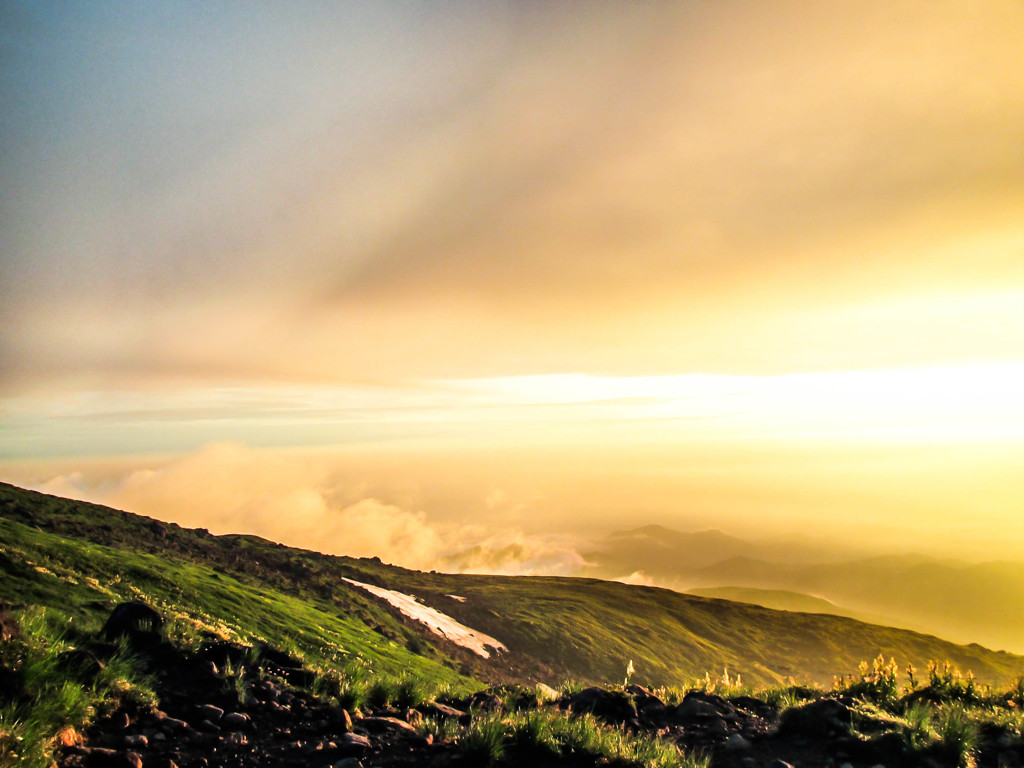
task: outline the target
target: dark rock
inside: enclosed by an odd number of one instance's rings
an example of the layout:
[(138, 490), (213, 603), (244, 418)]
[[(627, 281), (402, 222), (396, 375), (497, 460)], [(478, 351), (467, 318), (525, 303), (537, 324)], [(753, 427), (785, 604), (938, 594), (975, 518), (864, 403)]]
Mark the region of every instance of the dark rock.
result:
[(829, 698), (814, 701), (800, 707), (787, 710), (783, 715), (779, 728), (779, 735), (792, 737), (821, 738), (847, 732), (852, 716), (851, 709), (838, 700)]
[(440, 718), (453, 718), (457, 719), (466, 716), (466, 712), (462, 711), (441, 703), (434, 703), (427, 705), (421, 706), (419, 710), (425, 715)]
[(251, 718), (246, 714), (235, 712), (224, 714), (220, 723), (221, 727), (227, 730), (236, 731), (251, 728), (252, 724)]
[(284, 669), (289, 669), (298, 670), (302, 668), (302, 662), (284, 651), (262, 642), (257, 648), (257, 655), (260, 662), (268, 662)]
[(793, 768), (795, 767), (791, 764), (779, 759), (775, 759), (768, 763), (764, 768)]
[(467, 702), (467, 708), (486, 711), (497, 711), (501, 709), (503, 705), (503, 701), (498, 695), (491, 691), (479, 691), (470, 696)]
[(906, 746), (903, 738), (899, 733), (889, 732), (880, 735), (874, 738), (869, 742), (874, 749), (878, 757), (884, 762), (896, 762), (906, 752)]
[(334, 727), (341, 732), (346, 732), (352, 729), (353, 721), (351, 714), (344, 707), (337, 707), (330, 711), (330, 720)]
[(212, 662), (219, 668), (231, 665), (237, 668), (244, 663), (254, 649), (252, 647), (217, 639), (212, 642), (206, 643), (200, 648), (197, 654), (199, 658)]
[(775, 710), (767, 703), (756, 698), (748, 696), (738, 696), (729, 700), (734, 707), (759, 717), (769, 717)]
[(372, 745), (368, 737), (358, 734), (349, 732), (343, 735), (338, 747), (345, 755), (361, 755), (370, 750)]
[(614, 724), (620, 724), (637, 718), (637, 710), (631, 698), (625, 693), (621, 691), (606, 690), (598, 687), (591, 687), (563, 699), (561, 703), (572, 711), (581, 713), (588, 712), (601, 719)]
[(741, 751), (749, 749), (752, 747), (751, 742), (740, 734), (733, 734), (727, 738), (723, 745), (726, 750), (735, 751)]
[(102, 631), (108, 641), (113, 641), (121, 637), (127, 637), (134, 641), (140, 640), (148, 640), (154, 637), (159, 637), (159, 633), (163, 625), (163, 619), (155, 609), (140, 601), (128, 601), (115, 606), (104, 626)]
[(20, 627), (16, 619), (10, 612), (10, 606), (5, 603), (0, 604), (0, 643), (6, 643), (19, 638), (21, 634)]
[(728, 734), (728, 726), (725, 720), (722, 716), (716, 716), (707, 720), (704, 726), (706, 733), (710, 736), (718, 738)]
[(211, 704), (205, 704), (197, 707), (197, 712), (200, 718), (211, 722), (212, 723), (218, 723), (224, 715), (224, 710), (221, 708)]
[(142, 768), (142, 758), (135, 752), (121, 752), (113, 749), (101, 748), (88, 749), (85, 762), (88, 768)]
[(695, 720), (719, 717), (724, 713), (730, 711), (725, 701), (716, 696), (712, 696), (695, 691), (687, 694), (681, 703), (675, 707), (673, 713), (676, 718), (685, 722), (691, 722)]
[(356, 721), (356, 725), (361, 727), (372, 733), (379, 733), (386, 732), (401, 733), (411, 735), (417, 735), (418, 733), (414, 727), (408, 723), (395, 717), (366, 717)]

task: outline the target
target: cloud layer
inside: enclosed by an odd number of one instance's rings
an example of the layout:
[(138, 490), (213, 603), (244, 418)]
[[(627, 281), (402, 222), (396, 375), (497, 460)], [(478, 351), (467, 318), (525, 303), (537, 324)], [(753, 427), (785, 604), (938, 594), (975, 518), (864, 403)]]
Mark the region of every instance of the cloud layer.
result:
[[(43, 492), (108, 505), (191, 527), (203, 527), (216, 534), (247, 533), (315, 551), (357, 557), (379, 557), (386, 562), (417, 569), (518, 575), (542, 573), (567, 575), (578, 572), (586, 563), (576, 550), (577, 537), (524, 533), (511, 517), (500, 526), (472, 524), (468, 518), (433, 520), (424, 512), (362, 494), (372, 489), (355, 484), (335, 455), (258, 451), (237, 443), (219, 443), (173, 459), (149, 463), (151, 467), (104, 465), (58, 474), (44, 473), (28, 484)], [(480, 500), (481, 507), (496, 511), (509, 503), (499, 490)], [(390, 495), (399, 496), (392, 482)]]
[[(10, 105), (0, 166), (6, 192), (0, 211), (4, 387), (132, 387), (166, 381), (367, 381), (581, 371), (623, 374), (853, 367), (1005, 356), (1007, 340), (939, 306), (943, 298), (1024, 290), (1021, 229), (1024, 103), (1024, 9), (1010, 1), (970, 6), (949, 2), (644, 4), (488, 4), (482, 7), (342, 4), (250, 13), (228, 7), (181, 14), (169, 9), (7, 7), (3, 11), (4, 101)], [(921, 316), (920, 294), (937, 305)]]

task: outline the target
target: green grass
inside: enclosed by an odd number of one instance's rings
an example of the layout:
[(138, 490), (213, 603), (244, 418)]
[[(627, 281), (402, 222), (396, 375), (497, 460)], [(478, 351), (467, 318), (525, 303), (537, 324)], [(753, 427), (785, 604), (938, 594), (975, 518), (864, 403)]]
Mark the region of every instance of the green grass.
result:
[(261, 588), (200, 564), (175, 561), (155, 555), (127, 552), (96, 544), (67, 539), (8, 520), (0, 532), (0, 544), (13, 567), (0, 571), (0, 598), (9, 602), (68, 608), (73, 616), (96, 620), (114, 604), (127, 599), (140, 599), (156, 607), (170, 622), (169, 634), (185, 644), (193, 644), (201, 632), (249, 645), (263, 642), (291, 652), (311, 665), (341, 665), (354, 661), (381, 675), (396, 677), (411, 671), (428, 684), (444, 682), (468, 683), (467, 679), (439, 661), (408, 651), (403, 643), (383, 636), (363, 622), (327, 605), (268, 588)]
[(74, 648), (67, 615), (34, 607), (18, 615), (21, 636), (0, 646), (0, 664), (16, 682), (6, 698), (0, 699), (0, 766), (23, 766), (27, 768), (48, 768), (52, 763), (55, 739), (59, 732), (80, 732), (94, 720), (118, 706), (150, 707), (156, 700), (150, 682), (125, 648), (118, 652), (94, 675), (77, 676), (62, 663), (62, 655)]
[[(590, 715), (572, 716), (547, 709), (509, 713), (492, 713), (476, 718), (462, 734), (445, 734), (446, 738), (457, 742), (460, 753), (469, 764), (477, 766), (519, 765), (546, 758), (580, 756), (627, 768), (708, 768), (708, 759), (703, 755), (685, 752), (669, 742), (651, 735), (631, 733), (623, 729), (605, 725)], [(432, 732), (439, 727), (435, 722), (426, 727)]]

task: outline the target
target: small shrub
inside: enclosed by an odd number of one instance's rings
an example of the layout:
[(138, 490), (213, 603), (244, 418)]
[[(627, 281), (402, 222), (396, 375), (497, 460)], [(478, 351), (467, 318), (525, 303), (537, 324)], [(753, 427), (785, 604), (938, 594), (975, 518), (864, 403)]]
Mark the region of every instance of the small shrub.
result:
[(974, 703), (980, 700), (973, 673), (968, 671), (966, 675), (948, 661), (941, 664), (932, 660), (929, 664), (929, 685), (920, 692), (923, 696), (937, 703), (959, 702), (964, 703)]
[(980, 743), (980, 733), (978, 727), (961, 705), (951, 705), (942, 709), (938, 718), (936, 729), (942, 748), (958, 768), (974, 768)]
[(425, 736), (432, 736), (435, 742), (442, 743), (453, 742), (461, 732), (461, 727), (458, 721), (454, 718), (429, 716), (424, 718), (420, 727), (420, 732)]
[(369, 687), (366, 693), (366, 697), (365, 702), (371, 707), (377, 709), (385, 708), (396, 698), (397, 692), (397, 684), (392, 680), (384, 678), (378, 678)]
[(536, 710), (521, 714), (514, 719), (512, 727), (511, 740), (512, 746), (520, 750), (530, 752), (546, 752), (557, 755), (558, 747), (551, 724), (551, 714)]
[(339, 705), (343, 708), (350, 711), (357, 710), (367, 703), (369, 690), (367, 684), (361, 680), (345, 678), (339, 682), (337, 697)]
[(861, 662), (859, 670), (859, 680), (851, 678), (846, 682), (838, 681), (837, 692), (883, 705), (893, 704), (899, 696), (898, 675), (898, 666), (895, 659), (890, 659), (887, 663), (881, 654), (870, 664), (865, 661)]
[(918, 702), (908, 707), (903, 716), (904, 723), (903, 736), (908, 746), (914, 750), (921, 750), (931, 745), (937, 738), (933, 727), (934, 709), (928, 703)]
[(430, 698), (428, 687), (421, 678), (410, 676), (402, 676), (395, 685), (392, 701), (397, 708), (413, 708), (420, 705)]
[(487, 766), (493, 765), (504, 756), (506, 749), (505, 739), (507, 730), (504, 722), (498, 715), (475, 719), (460, 741), (460, 751), (472, 765)]

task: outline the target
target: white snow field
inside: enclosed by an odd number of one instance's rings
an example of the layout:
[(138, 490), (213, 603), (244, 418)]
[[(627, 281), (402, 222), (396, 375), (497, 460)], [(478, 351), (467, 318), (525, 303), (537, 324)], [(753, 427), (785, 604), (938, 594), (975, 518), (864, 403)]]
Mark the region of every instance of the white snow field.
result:
[(421, 603), (414, 597), (403, 593), (363, 583), (343, 577), (343, 580), (365, 590), (373, 595), (385, 600), (395, 607), (405, 615), (426, 625), (430, 630), (454, 643), (466, 648), (485, 658), (491, 658), (489, 648), (497, 652), (507, 651), (507, 647), (494, 638), (472, 629), (460, 623), (451, 617)]

